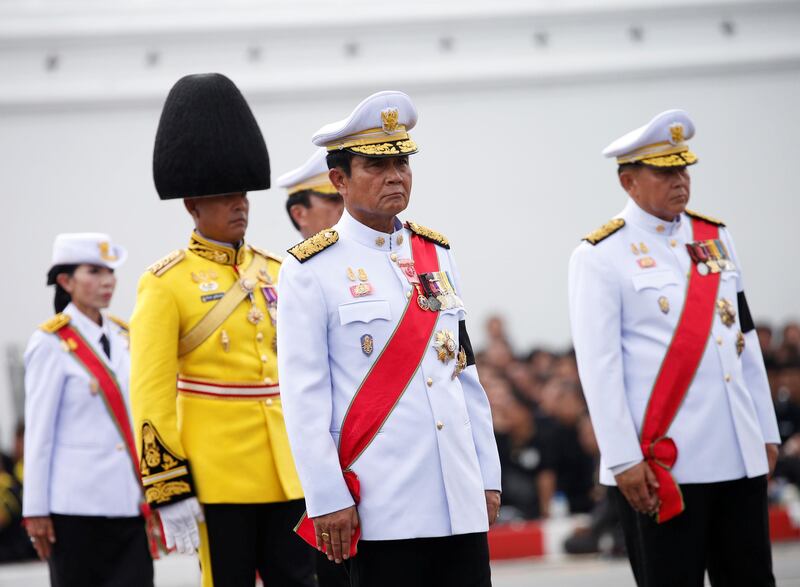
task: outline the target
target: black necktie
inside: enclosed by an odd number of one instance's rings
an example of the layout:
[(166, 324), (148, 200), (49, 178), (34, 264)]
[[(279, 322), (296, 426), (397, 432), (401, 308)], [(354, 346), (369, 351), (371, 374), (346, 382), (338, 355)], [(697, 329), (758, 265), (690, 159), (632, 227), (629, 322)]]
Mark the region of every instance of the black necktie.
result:
[(111, 358), (110, 355), (111, 350), (110, 349), (110, 343), (106, 335), (102, 334), (100, 338), (100, 342), (104, 352), (109, 359)]

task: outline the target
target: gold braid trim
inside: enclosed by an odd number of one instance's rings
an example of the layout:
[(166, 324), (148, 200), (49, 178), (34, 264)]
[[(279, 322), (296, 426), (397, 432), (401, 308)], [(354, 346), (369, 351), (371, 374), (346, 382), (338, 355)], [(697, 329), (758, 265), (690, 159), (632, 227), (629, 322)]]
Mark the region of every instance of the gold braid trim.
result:
[(142, 428), (142, 446), (140, 460), (140, 472), (147, 502), (151, 504), (161, 505), (175, 501), (174, 497), (185, 494), (194, 495), (193, 486), (188, 461), (178, 456), (167, 448), (151, 421), (144, 421)]
[(70, 315), (59, 313), (40, 325), (39, 328), (45, 332), (52, 334), (56, 333), (70, 322)]
[(702, 220), (717, 226), (724, 227), (725, 223), (719, 219), (709, 216), (687, 209), (686, 208), (685, 212), (688, 216)]
[(348, 150), (356, 154), (375, 157), (390, 156), (396, 156), (416, 153), (418, 150), (416, 143), (410, 139), (397, 141), (347, 147)]
[(129, 332), (130, 328), (129, 323), (118, 317), (110, 314), (107, 317), (121, 329), (125, 332)]
[(655, 167), (683, 167), (695, 164), (698, 160), (697, 156), (694, 153), (687, 151), (681, 153), (663, 156), (641, 159), (640, 162), (645, 165)]
[(173, 251), (158, 261), (149, 266), (147, 269), (157, 277), (161, 276), (182, 261), (185, 257), (185, 251), (181, 249)]
[(406, 224), (407, 228), (416, 234), (447, 249), (450, 249), (450, 244), (447, 238), (442, 234), (438, 232), (421, 225), (408, 221)]
[(583, 239), (593, 245), (595, 245), (607, 238), (618, 231), (625, 226), (625, 220), (617, 218), (608, 222), (596, 230), (586, 235)]
[(339, 237), (337, 231), (330, 229), (325, 229), (291, 248), (288, 251), (292, 256), (302, 263), (334, 244), (338, 241)]

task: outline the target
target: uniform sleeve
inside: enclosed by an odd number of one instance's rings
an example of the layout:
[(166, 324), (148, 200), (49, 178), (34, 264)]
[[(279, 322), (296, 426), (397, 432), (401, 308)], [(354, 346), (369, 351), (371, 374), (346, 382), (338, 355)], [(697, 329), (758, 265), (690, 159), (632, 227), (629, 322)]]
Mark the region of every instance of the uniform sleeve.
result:
[(278, 364), (282, 402), (286, 427), (295, 463), (305, 495), (308, 515), (313, 518), (350, 507), (354, 502), (344, 480), (339, 462), (336, 442), (330, 432), (332, 413), (332, 387), (328, 353), (327, 307), (320, 285), (310, 269), (289, 257), (282, 265), (278, 283), (279, 297), (278, 324)]
[(569, 264), (569, 303), (571, 327), (581, 382), (600, 449), (606, 466), (612, 469), (620, 465), (639, 462), (643, 459), (634, 422), (628, 406), (625, 387), (621, 341), (621, 293), (615, 272), (602, 258), (598, 250), (584, 243), (575, 250)]
[(140, 280), (130, 329), (131, 373), (130, 390), (131, 408), (140, 460), (140, 471), (148, 503), (155, 507), (177, 502), (195, 495), (194, 487), (177, 426), (176, 383), (178, 371), (178, 344), (180, 328), (180, 315), (172, 293), (161, 279), (147, 272)]
[(758, 338), (744, 291), (743, 273), (739, 258), (736, 253), (732, 237), (727, 230), (722, 230), (723, 237), (738, 271), (737, 290), (739, 324), (745, 340), (745, 347), (741, 356), (743, 377), (748, 391), (754, 402), (765, 443), (780, 444), (780, 437), (765, 366)]
[[(479, 461), (485, 490), (501, 490), (501, 470), (499, 456), (493, 428), (491, 410), (487, 396), (479, 380), (474, 354), (467, 330), (465, 320), (460, 320), (459, 325), (459, 342), (460, 348), (464, 348), (467, 356), (467, 367), (459, 376), (471, 424), (474, 443)], [(459, 296), (463, 298), (460, 276), (451, 253), (449, 253), (450, 266), (453, 272), (454, 286)]]
[(23, 500), (23, 513), (24, 517), (45, 516), (50, 515), (50, 475), (58, 413), (65, 382), (64, 352), (58, 343), (55, 336), (37, 331), (33, 336), (24, 357), (25, 369), (25, 409), (24, 470), (25, 488)]

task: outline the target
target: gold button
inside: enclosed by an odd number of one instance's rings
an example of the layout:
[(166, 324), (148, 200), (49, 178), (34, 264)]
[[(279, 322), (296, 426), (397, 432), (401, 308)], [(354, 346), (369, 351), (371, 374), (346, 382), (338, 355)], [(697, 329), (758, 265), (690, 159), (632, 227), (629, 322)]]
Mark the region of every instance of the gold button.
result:
[(253, 290), (255, 286), (255, 281), (251, 279), (244, 279), (242, 282), (242, 286), (244, 290), (249, 292)]
[(723, 344), (723, 340), (722, 337), (718, 336), (716, 339), (716, 341), (718, 345), (722, 345)]
[(655, 228), (658, 233), (662, 233), (666, 230), (665, 229), (664, 225), (659, 225)]
[(263, 341), (264, 336), (263, 333), (259, 332), (258, 332), (256, 336), (256, 340), (259, 342)]
[(273, 380), (269, 377), (267, 377), (264, 379), (264, 383), (268, 385), (269, 385), (273, 384)]
[(267, 398), (265, 401), (265, 405), (270, 406), (274, 403), (273, 402), (272, 398)]
[(444, 426), (443, 422), (439, 421), (437, 421), (436, 424), (436, 426), (438, 430), (442, 430)]
[(731, 376), (728, 374), (725, 375), (725, 380), (726, 382), (730, 382), (731, 380)]
[(398, 255), (395, 253), (391, 253), (390, 258), (393, 262), (396, 262), (398, 258)]
[(673, 240), (670, 240), (670, 246), (674, 248), (675, 247), (677, 246), (677, 241), (675, 239), (671, 239)]
[(260, 356), (262, 364), (267, 362), (267, 355), (264, 354)]
[(382, 237), (377, 237), (375, 240), (375, 244), (380, 247), (384, 246), (385, 242), (385, 239)]
[(407, 290), (409, 291), (406, 291), (406, 297), (409, 298), (410, 298), (412, 294), (411, 290)]
[(427, 384), (430, 388), (433, 384), (433, 380), (432, 378), (428, 378), (427, 380)]
[(120, 443), (117, 443), (115, 447), (117, 451), (123, 451), (125, 447), (124, 444)]
[(397, 245), (402, 245), (404, 238), (402, 234), (401, 234), (397, 236), (396, 241)]

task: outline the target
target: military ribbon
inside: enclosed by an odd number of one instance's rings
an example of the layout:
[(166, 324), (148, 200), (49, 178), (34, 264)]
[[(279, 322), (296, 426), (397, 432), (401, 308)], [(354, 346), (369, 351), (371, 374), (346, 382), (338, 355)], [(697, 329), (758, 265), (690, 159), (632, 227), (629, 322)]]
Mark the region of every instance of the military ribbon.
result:
[[(342, 424), (339, 445), (339, 459), (345, 481), (356, 504), (360, 501), (360, 485), (357, 475), (351, 468), (353, 464), (373, 440), (403, 394), (409, 382), (416, 372), (427, 350), (439, 313), (425, 310), (409, 299), (404, 313), (391, 338), (356, 392)], [(411, 242), (412, 254), (418, 273), (438, 271), (438, 260), (435, 244), (412, 233)], [(313, 521), (304, 514), (294, 531), (311, 546), (317, 547)], [(360, 526), (351, 540), (350, 557), (354, 556), (360, 535)]]
[[(678, 457), (677, 446), (667, 434), (693, 379), (704, 353), (713, 322), (716, 298), (720, 281), (720, 274), (716, 272), (704, 275), (692, 270), (690, 274), (686, 298), (681, 316), (651, 392), (640, 435), (641, 448), (646, 461), (654, 472), (659, 482), (658, 496), (661, 502), (656, 517), (657, 523), (662, 523), (680, 514), (684, 509), (683, 498), (679, 487), (670, 472)], [(719, 227), (697, 218), (692, 218), (693, 238), (700, 242), (719, 238)]]

